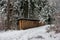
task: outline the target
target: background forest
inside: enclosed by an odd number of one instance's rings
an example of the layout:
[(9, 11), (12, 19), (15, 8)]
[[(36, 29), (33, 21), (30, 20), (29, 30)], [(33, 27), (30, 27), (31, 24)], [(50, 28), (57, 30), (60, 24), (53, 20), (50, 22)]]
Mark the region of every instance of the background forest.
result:
[[(36, 19), (46, 23), (46, 24), (51, 24), (54, 23), (55, 18), (54, 18), (54, 15), (56, 10), (56, 4), (55, 1), (54, 2), (52, 1), (52, 3), (49, 3), (49, 1), (48, 0), (0, 0), (0, 27), (1, 27), (1, 29), (8, 29), (10, 26), (12, 29), (17, 29), (17, 22), (18, 22), (17, 20), (21, 18), (26, 18), (26, 19)], [(8, 27), (8, 28), (7, 28)]]

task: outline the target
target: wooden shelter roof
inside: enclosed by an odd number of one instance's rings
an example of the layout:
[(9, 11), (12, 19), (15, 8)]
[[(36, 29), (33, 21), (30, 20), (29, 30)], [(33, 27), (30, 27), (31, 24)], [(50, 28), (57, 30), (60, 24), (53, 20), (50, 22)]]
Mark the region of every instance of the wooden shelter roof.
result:
[(36, 19), (24, 18), (20, 18), (19, 20), (18, 18), (18, 22), (20, 20), (24, 20), (35, 21), (41, 21), (37, 19)]

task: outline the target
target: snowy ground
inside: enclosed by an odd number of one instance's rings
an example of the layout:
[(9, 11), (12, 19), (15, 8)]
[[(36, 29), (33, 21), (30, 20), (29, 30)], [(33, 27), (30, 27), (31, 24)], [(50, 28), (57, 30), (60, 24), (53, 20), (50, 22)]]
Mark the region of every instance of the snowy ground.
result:
[(60, 33), (57, 34), (53, 31), (48, 33), (46, 32), (49, 25), (44, 25), (46, 26), (43, 26), (35, 28), (24, 30), (13, 30), (12, 32), (12, 30), (4, 32), (0, 32), (0, 40), (60, 40)]

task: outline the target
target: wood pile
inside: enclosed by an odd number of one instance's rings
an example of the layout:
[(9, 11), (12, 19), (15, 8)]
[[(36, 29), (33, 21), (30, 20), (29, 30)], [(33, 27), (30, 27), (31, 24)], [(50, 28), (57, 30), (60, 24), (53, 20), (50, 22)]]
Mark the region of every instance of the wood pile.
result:
[(23, 29), (27, 29), (36, 27), (44, 25), (44, 23), (40, 22), (39, 24), (39, 20), (35, 20), (27, 19), (19, 19), (18, 24), (18, 29), (21, 29), (19, 30)]

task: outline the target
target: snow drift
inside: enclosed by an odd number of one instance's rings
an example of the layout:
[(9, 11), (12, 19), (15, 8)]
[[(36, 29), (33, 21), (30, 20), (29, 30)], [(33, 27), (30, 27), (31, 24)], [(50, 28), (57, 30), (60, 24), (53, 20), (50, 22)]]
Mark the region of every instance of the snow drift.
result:
[(24, 30), (12, 30), (4, 32), (0, 32), (0, 40), (60, 40), (60, 33), (56, 34), (55, 31), (52, 31), (48, 33), (46, 32), (48, 27), (51, 25), (46, 25), (44, 26), (43, 26), (35, 28)]

